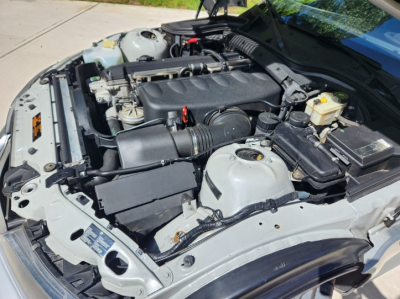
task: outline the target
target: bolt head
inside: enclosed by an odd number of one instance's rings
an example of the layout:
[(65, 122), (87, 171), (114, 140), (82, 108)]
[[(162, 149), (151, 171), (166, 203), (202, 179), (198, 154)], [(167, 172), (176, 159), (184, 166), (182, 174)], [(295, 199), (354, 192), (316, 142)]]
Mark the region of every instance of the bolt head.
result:
[(260, 142), (260, 146), (263, 147), (268, 147), (270, 145), (270, 141), (268, 140), (263, 140)]
[(49, 78), (44, 78), (40, 80), (40, 84), (43, 85), (48, 84), (50, 82)]
[(302, 177), (302, 175), (300, 171), (299, 170), (295, 170), (292, 175), (293, 175), (293, 178), (297, 179), (301, 179)]
[(188, 268), (192, 266), (195, 262), (195, 257), (192, 255), (186, 255), (183, 260), (183, 266), (186, 268)]
[(58, 164), (54, 163), (50, 162), (51, 163), (46, 163), (43, 168), (45, 172), (50, 172), (56, 169), (57, 165)]

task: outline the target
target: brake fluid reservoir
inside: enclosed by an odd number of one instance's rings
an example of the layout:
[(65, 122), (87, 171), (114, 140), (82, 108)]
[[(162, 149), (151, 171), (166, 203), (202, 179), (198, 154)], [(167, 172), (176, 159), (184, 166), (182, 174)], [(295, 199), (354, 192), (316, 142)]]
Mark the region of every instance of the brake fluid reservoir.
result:
[(153, 57), (157, 60), (168, 57), (168, 44), (159, 31), (151, 29), (145, 28), (139, 28), (131, 31), (127, 33), (121, 42), (121, 49), (128, 62), (133, 62), (142, 56), (147, 55)]
[(89, 63), (93, 62), (97, 63), (100, 62), (103, 66), (105, 68), (123, 63), (123, 58), (122, 53), (116, 41), (108, 39), (106, 39), (91, 48), (84, 50), (83, 54), (83, 58), (85, 63)]
[(338, 92), (332, 93), (324, 92), (319, 95), (315, 98), (308, 100), (305, 112), (310, 115), (310, 119), (313, 124), (319, 126), (325, 125), (329, 125), (336, 120), (338, 116), (340, 116), (346, 106), (348, 101), (348, 97), (346, 93)]

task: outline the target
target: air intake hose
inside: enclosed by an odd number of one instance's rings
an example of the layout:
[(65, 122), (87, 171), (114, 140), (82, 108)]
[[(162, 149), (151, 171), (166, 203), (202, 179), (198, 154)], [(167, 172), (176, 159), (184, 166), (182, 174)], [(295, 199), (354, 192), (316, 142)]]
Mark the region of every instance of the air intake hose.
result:
[(247, 115), (243, 110), (236, 108), (231, 108), (221, 112), (215, 112), (206, 119), (206, 125), (198, 125), (194, 127), (189, 127), (181, 131), (170, 132), (173, 138), (179, 154), (179, 156), (183, 157), (195, 155), (200, 152), (206, 151), (216, 144), (223, 143), (238, 138), (248, 136), (251, 134), (251, 123)]
[[(105, 177), (135, 173), (149, 170), (169, 165), (165, 160), (178, 158), (176, 156), (167, 157), (164, 152), (178, 152), (179, 157), (190, 157), (205, 152), (201, 157), (205, 157), (210, 153), (213, 146), (225, 143), (251, 135), (251, 123), (247, 115), (244, 111), (237, 108), (231, 108), (222, 112), (218, 111), (211, 114), (206, 120), (205, 125), (198, 125), (194, 127), (189, 127), (184, 130), (171, 132), (163, 125), (152, 126), (141, 129), (140, 135), (136, 130), (129, 130), (118, 134), (119, 141), (119, 147), (122, 143), (130, 149), (129, 153), (127, 152), (120, 152), (120, 158), (123, 160), (128, 160), (130, 167), (119, 169), (115, 169), (115, 164), (110, 162), (110, 167), (104, 167), (99, 170), (87, 170), (86, 176), (97, 176), (97, 178), (91, 182), (92, 186), (96, 185), (103, 182)], [(162, 139), (171, 141), (167, 144), (161, 144), (158, 139), (164, 135), (169, 138)], [(114, 153), (106, 151), (105, 160), (108, 160), (108, 155), (114, 158)], [(135, 155), (134, 164), (131, 160), (133, 153)], [(174, 147), (172, 151), (167, 147)], [(129, 159), (125, 155), (129, 155)]]

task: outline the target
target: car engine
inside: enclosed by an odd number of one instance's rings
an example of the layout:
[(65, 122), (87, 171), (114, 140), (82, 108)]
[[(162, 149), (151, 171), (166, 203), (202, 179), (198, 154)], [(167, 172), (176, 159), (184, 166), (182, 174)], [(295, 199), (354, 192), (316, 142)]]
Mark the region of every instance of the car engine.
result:
[[(169, 230), (164, 225), (178, 220), (177, 215), (192, 213), (184, 210), (186, 205), (199, 209), (203, 206), (220, 213), (219, 217), (232, 217), (252, 205), (267, 199), (277, 199), (300, 190), (305, 199), (317, 193), (322, 199), (334, 190), (340, 195), (352, 182), (345, 183), (348, 167), (357, 167), (359, 172), (368, 171), (369, 164), (364, 159), (354, 161), (354, 150), (364, 153), (372, 162), (386, 161), (399, 153), (399, 147), (394, 142), (379, 135), (356, 142), (352, 138), (365, 132), (365, 136), (371, 136), (367, 128), (361, 125), (365, 116), (357, 110), (356, 100), (350, 98), (345, 90), (329, 89), (326, 84), (317, 83), (278, 64), (265, 71), (245, 55), (248, 50), (243, 44), (250, 41), (243, 36), (206, 36), (202, 38), (186, 38), (151, 29), (143, 28), (112, 37), (97, 44), (83, 53), (83, 60), (75, 66), (76, 84), (81, 87), (89, 115), (96, 114), (96, 120), (92, 119), (91, 126), (83, 130), (83, 138), (94, 135), (98, 157), (102, 157), (102, 167), (97, 170), (87, 168), (82, 171), (84, 178), (76, 188), (87, 188), (97, 199), (99, 212), (112, 219), (119, 226), (123, 226), (152, 248), (157, 242), (157, 231)], [(176, 239), (176, 231), (170, 231), (170, 240)], [(99, 164), (89, 155), (92, 164)], [(177, 38), (180, 42), (171, 44)]]
[[(69, 194), (80, 194), (76, 199), (81, 203), (93, 198), (92, 208), (98, 219), (106, 219), (112, 228), (118, 228), (158, 265), (174, 260), (188, 250), (205, 242), (213, 242), (212, 236), (264, 211), (277, 212), (280, 207), (291, 203), (330, 204), (342, 200), (345, 195), (352, 201), (363, 195), (375, 183), (390, 179), (390, 174), (399, 167), (400, 147), (396, 138), (397, 130), (388, 135), (365, 124), (371, 122), (371, 109), (362, 102), (355, 91), (320, 77), (303, 74), (277, 62), (262, 64), (256, 60), (257, 44), (246, 37), (232, 32), (203, 33), (195, 36), (182, 34), (172, 24), (158, 29), (143, 28), (111, 36), (93, 45), (78, 58), (68, 63), (62, 71), (48, 72), (40, 78), (42, 84), (53, 84), (58, 123), (57, 162), (49, 166), (51, 175), (45, 180), (46, 188), (65, 186)], [(6, 172), (3, 193), (9, 196), (19, 188), (17, 184), (21, 171), (28, 172), (28, 165)], [(123, 274), (127, 267), (126, 261), (117, 265), (107, 264), (115, 274)], [(69, 119), (63, 116), (69, 109), (65, 102), (68, 97), (74, 117)], [(21, 205), (11, 207), (18, 215)]]

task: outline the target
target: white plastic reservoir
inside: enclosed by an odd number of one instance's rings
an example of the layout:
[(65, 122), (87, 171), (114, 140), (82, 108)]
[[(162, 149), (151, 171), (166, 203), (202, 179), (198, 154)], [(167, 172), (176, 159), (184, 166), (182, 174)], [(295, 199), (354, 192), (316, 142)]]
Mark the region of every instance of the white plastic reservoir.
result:
[(256, 203), (270, 199), (274, 199), (295, 191), (293, 185), (289, 178), (288, 169), (285, 163), (279, 156), (267, 149), (257, 145), (248, 146), (250, 145), (232, 144), (219, 149), (212, 154), (207, 163), (204, 177), (200, 193), (200, 199), (203, 205), (216, 209), (220, 209), (225, 217), (231, 216), (243, 208), (251, 204)]
[(127, 33), (120, 43), (120, 47), (127, 61), (132, 62), (137, 61), (137, 59), (144, 55), (152, 56), (156, 60), (169, 57), (168, 48), (168, 44), (161, 33), (156, 30), (151, 29), (147, 28), (139, 28), (131, 31)]
[(337, 98), (334, 94), (328, 92), (324, 92), (319, 95), (315, 98), (308, 100), (305, 112), (310, 115), (310, 119), (313, 124), (318, 126), (329, 125), (336, 121), (337, 117), (341, 115), (344, 109), (347, 105), (347, 102), (341, 103), (341, 99)]
[(103, 66), (105, 68), (123, 63), (123, 56), (121, 51), (118, 45), (116, 40), (106, 39), (91, 48), (84, 50), (83, 54), (83, 58), (85, 63), (89, 63), (94, 62), (97, 64), (99, 61)]

